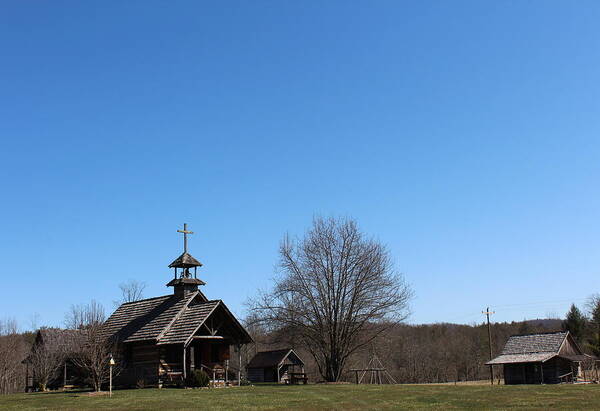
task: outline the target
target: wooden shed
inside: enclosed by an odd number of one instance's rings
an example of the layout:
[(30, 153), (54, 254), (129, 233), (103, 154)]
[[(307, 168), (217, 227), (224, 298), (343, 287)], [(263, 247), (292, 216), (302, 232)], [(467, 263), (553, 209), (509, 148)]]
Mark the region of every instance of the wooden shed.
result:
[(582, 352), (568, 331), (562, 332), (520, 335), (511, 336), (508, 340), (499, 356), (490, 361), (485, 365), (503, 365), (504, 377), (505, 384), (509, 385), (516, 384), (552, 384), (577, 378), (579, 364), (584, 356)]
[[(26, 367), (26, 381), (25, 392), (35, 391), (39, 389), (60, 389), (70, 388), (82, 384), (83, 378), (80, 371), (75, 365), (72, 360), (74, 354), (71, 352), (74, 344), (83, 337), (83, 330), (74, 330), (54, 328), (41, 328), (36, 334), (34, 342), (28, 355), (22, 362)], [(54, 363), (55, 359), (60, 359), (60, 364), (50, 376), (47, 387), (41, 387), (40, 382), (36, 377), (36, 367), (54, 367)]]
[(304, 363), (291, 347), (286, 349), (258, 352), (247, 365), (247, 372), (248, 380), (252, 382), (270, 382), (293, 383), (296, 379), (306, 383), (306, 377), (304, 369)]

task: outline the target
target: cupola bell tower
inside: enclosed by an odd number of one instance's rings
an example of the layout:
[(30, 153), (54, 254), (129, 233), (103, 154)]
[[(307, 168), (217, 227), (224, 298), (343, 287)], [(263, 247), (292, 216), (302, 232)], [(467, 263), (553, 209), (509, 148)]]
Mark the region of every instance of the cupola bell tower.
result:
[[(178, 230), (176, 231), (183, 234), (184, 244), (184, 252), (168, 266), (174, 269), (174, 278), (166, 285), (174, 287), (174, 294), (178, 296), (183, 297), (198, 290), (198, 285), (205, 285), (204, 282), (197, 278), (196, 272), (197, 268), (203, 265), (187, 252), (187, 234), (193, 234), (193, 232), (187, 230), (187, 224), (184, 224), (183, 230)], [(193, 268), (193, 274), (189, 269)]]

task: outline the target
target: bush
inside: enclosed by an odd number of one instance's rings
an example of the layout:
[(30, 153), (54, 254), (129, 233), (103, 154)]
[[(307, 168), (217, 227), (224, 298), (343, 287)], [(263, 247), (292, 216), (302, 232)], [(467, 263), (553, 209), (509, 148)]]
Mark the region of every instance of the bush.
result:
[(206, 387), (209, 385), (210, 379), (208, 375), (202, 370), (195, 370), (194, 372), (189, 374), (186, 382), (186, 386), (191, 387)]

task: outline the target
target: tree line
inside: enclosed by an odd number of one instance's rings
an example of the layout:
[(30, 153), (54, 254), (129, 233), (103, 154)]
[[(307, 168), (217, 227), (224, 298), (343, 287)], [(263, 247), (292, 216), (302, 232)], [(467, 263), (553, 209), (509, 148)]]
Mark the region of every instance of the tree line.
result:
[[(91, 303), (72, 305), (65, 315), (64, 328), (42, 327), (34, 331), (19, 332), (16, 320), (0, 320), (0, 394), (5, 394), (24, 391), (27, 383), (26, 378), (28, 372), (37, 385), (34, 389), (44, 391), (54, 382), (60, 379), (65, 361), (76, 367), (81, 384), (89, 386), (98, 391), (107, 382), (109, 369), (109, 360), (116, 347), (104, 336), (102, 326), (106, 317), (104, 307), (93, 299)], [(118, 286), (122, 293), (122, 300), (114, 301), (116, 305), (141, 299), (146, 284), (131, 280)], [(45, 338), (43, 342), (38, 339)], [(118, 373), (118, 368), (114, 371)]]
[[(354, 382), (355, 376), (351, 369), (365, 368), (374, 354), (378, 356), (384, 366), (398, 383), (441, 383), (471, 381), (489, 379), (489, 368), (483, 364), (489, 360), (487, 325), (483, 323), (474, 325), (440, 323), (422, 325), (394, 324), (389, 327), (386, 332), (373, 339), (371, 343), (355, 353), (348, 360), (345, 368), (338, 380)], [(257, 351), (292, 347), (306, 363), (306, 368), (310, 381), (326, 381), (320, 373), (316, 361), (308, 350), (286, 330), (268, 330), (255, 327), (250, 329), (255, 342), (248, 355), (249, 359)], [(543, 332), (561, 331), (562, 323), (561, 319), (542, 319), (528, 321), (492, 323), (492, 343), (494, 356), (498, 355), (506, 342), (511, 335)], [(501, 377), (501, 366), (495, 370), (496, 377)]]

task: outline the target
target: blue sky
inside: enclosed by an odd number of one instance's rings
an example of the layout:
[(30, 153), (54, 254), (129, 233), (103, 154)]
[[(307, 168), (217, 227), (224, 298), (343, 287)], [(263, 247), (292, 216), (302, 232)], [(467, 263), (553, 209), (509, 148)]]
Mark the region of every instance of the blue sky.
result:
[(482, 321), (481, 310), (488, 305), (496, 311), (495, 320), (517, 320), (564, 313), (571, 302), (582, 303), (589, 294), (600, 291), (600, 160), (600, 5), (596, 2), (365, 1), (241, 2), (3, 2), (0, 10), (0, 220), (0, 317), (14, 317), (27, 329), (32, 313), (39, 313), (41, 324), (60, 325), (69, 305), (96, 299), (112, 311), (119, 283), (131, 278), (147, 282), (146, 297), (170, 293), (165, 286), (173, 273), (166, 267), (181, 251), (181, 237), (174, 231), (186, 221), (196, 233), (190, 241), (190, 252), (205, 264), (201, 271), (208, 297), (223, 299), (237, 314), (243, 314), (243, 302), (259, 288), (269, 286), (277, 259), (277, 246), (284, 233), (301, 236), (315, 214), (355, 217), (363, 230), (388, 245), (397, 267), (415, 290), (410, 323)]

